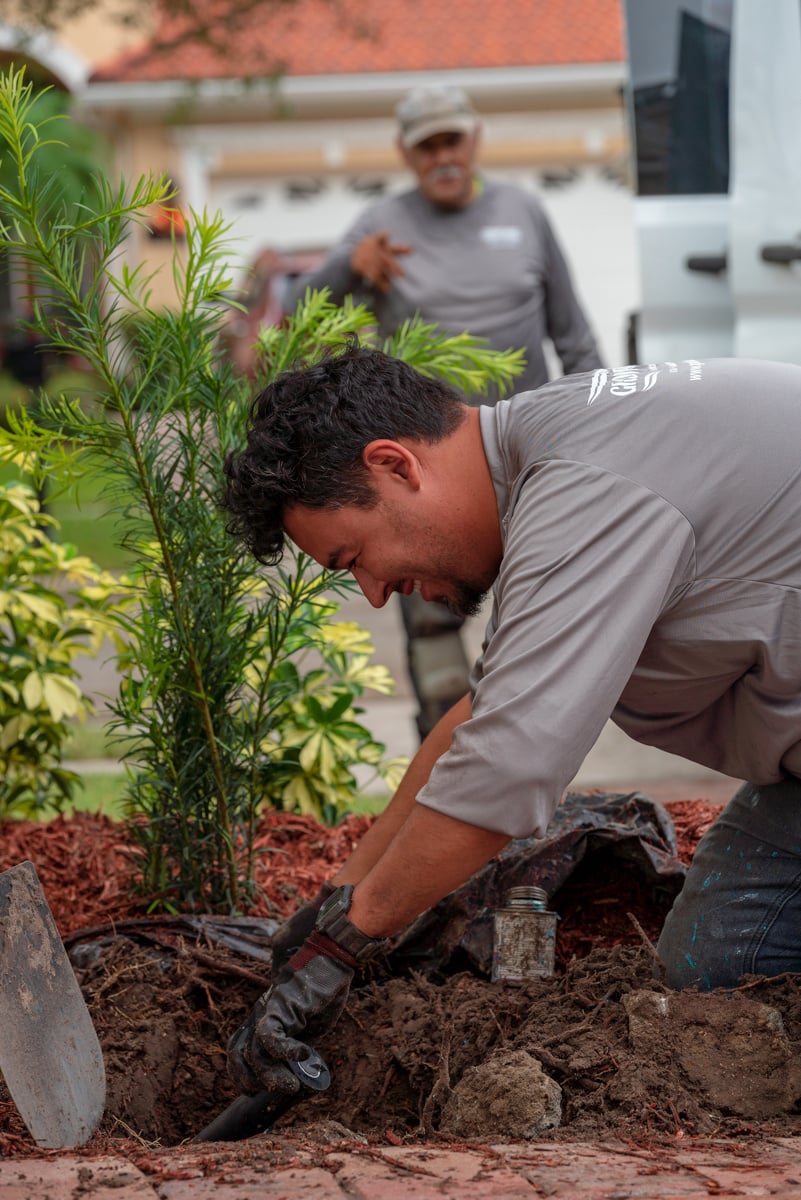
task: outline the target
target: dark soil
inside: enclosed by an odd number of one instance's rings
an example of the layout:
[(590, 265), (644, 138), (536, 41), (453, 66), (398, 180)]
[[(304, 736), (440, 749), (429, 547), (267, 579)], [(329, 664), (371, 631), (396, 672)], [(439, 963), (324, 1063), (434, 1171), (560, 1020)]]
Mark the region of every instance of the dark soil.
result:
[[(665, 914), (623, 866), (585, 862), (553, 905), (563, 917), (555, 976), (520, 986), (496, 984), (467, 971), (428, 978), (413, 971), (390, 977), (379, 968), (355, 990), (337, 1027), (319, 1046), (334, 1076), (330, 1091), (297, 1104), (279, 1120), (277, 1128), (296, 1131), (333, 1119), (347, 1130), (393, 1142), (458, 1135), (451, 1096), (474, 1067), (486, 1064), (497, 1098), (486, 1109), (484, 1126), (468, 1135), (490, 1139), (515, 1135), (515, 1121), (528, 1101), (519, 1051), (531, 1056), (561, 1089), (561, 1124), (536, 1136), (593, 1140), (693, 1135), (740, 1138), (800, 1132), (801, 977), (747, 981), (731, 996), (669, 993), (661, 984), (652, 945)], [(76, 971), (100, 1037), (107, 1069), (108, 1101), (98, 1147), (119, 1136), (173, 1145), (197, 1133), (235, 1097), (225, 1071), (225, 1042), (269, 981), (268, 966), (169, 920), (135, 922), (136, 907), (122, 910), (118, 925), (82, 939), (70, 935), (62, 912), (59, 923), (68, 945), (81, 945)], [(288, 910), (347, 854), (347, 836), (333, 855), (326, 850), (328, 832), (295, 823), (281, 887)], [(0, 1148), (6, 1153), (31, 1153), (33, 1146), (5, 1092), (0, 1090)], [(676, 809), (677, 827), (699, 831), (713, 814)], [(54, 874), (47, 893), (58, 918)], [(308, 869), (308, 859), (323, 860), (319, 873)], [(290, 883), (293, 855), (299, 871), (298, 882)]]
[[(355, 992), (337, 1028), (319, 1046), (334, 1076), (330, 1091), (296, 1106), (279, 1121), (282, 1128), (332, 1118), (356, 1133), (404, 1138), (449, 1132), (442, 1124), (443, 1106), (466, 1070), (515, 1048), (528, 1051), (562, 1088), (562, 1125), (553, 1135), (592, 1140), (678, 1134), (729, 1136), (753, 1135), (768, 1121), (771, 1135), (801, 1130), (796, 1101), (801, 1095), (801, 1078), (792, 1077), (777, 1102), (770, 1080), (801, 1056), (801, 981), (796, 976), (777, 982), (755, 982), (730, 1000), (731, 1012), (713, 1010), (716, 997), (691, 995), (699, 1061), (691, 1064), (673, 1028), (653, 1028), (650, 1037), (633, 1038), (625, 999), (635, 996), (667, 993), (653, 978), (654, 961), (647, 948), (619, 946), (592, 952), (552, 979), (515, 987), (494, 984), (465, 973), (438, 983), (420, 977), (379, 979)], [(225, 1074), (225, 1041), (261, 991), (261, 985), (198, 961), (190, 945), (170, 955), (119, 938), (96, 965), (80, 973), (103, 1047), (109, 1081), (106, 1132), (174, 1144), (195, 1134), (235, 1096)], [(781, 1014), (787, 1048), (763, 1044), (753, 1032), (759, 1001)], [(746, 1094), (738, 1098), (721, 1093), (731, 1076), (748, 1076)], [(502, 1121), (482, 1130), (488, 1138), (505, 1133)], [(745, 1024), (745, 1041), (734, 1039), (738, 1021)], [(523, 1101), (519, 1092), (508, 1097), (512, 1111)]]

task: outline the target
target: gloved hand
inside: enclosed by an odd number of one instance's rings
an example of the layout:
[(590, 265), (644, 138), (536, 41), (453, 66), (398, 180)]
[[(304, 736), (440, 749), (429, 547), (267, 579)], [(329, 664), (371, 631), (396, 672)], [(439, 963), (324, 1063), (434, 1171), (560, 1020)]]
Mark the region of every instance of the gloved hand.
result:
[(326, 881), (313, 899), (304, 904), (281, 925), (271, 940), (272, 955), (271, 976), (273, 983), (278, 982), (288, 961), (313, 931), (320, 907), (336, 888)]
[(233, 1035), (228, 1044), (228, 1070), (240, 1093), (254, 1094), (262, 1089), (293, 1094), (299, 1089), (299, 1081), (286, 1065), (286, 1061), (303, 1061), (310, 1055), (310, 1047), (296, 1035), (309, 1039), (319, 1037), (336, 1023), (345, 1005), (357, 960), (325, 934), (314, 931), (282, 970), (281, 977), (257, 1002), (247, 1020)]
[(234, 1033), (229, 1040), (227, 1050), (227, 1064), (229, 1075), (240, 1093), (253, 1095), (262, 1090), (276, 1091), (294, 1094), (299, 1090), (301, 1084), (285, 1063), (277, 1062), (263, 1053), (255, 1031), (264, 1016), (271, 992), (267, 991), (259, 998), (245, 1021)]

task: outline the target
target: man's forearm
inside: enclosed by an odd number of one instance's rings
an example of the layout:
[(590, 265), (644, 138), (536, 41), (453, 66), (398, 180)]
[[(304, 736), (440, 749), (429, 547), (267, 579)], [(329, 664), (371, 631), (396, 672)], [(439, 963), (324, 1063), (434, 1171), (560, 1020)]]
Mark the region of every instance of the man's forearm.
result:
[(425, 740), (413, 759), (388, 807), (376, 820), (332, 881), (337, 885), (359, 883), (378, 861), (403, 825), (415, 805), (418, 792), (426, 783), (436, 761), (450, 746), (453, 730), (471, 715), (470, 697), (466, 695), (443, 716)]
[(362, 932), (375, 937), (389, 936), (404, 928), (417, 916), (462, 884), (509, 842), (509, 836), (467, 824), (423, 805), (416, 804), (380, 859), (355, 889), (349, 917)]

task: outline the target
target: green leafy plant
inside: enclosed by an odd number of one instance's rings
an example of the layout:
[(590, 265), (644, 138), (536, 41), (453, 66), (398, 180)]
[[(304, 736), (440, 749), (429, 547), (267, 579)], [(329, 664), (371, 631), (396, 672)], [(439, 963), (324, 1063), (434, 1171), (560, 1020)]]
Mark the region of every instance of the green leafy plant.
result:
[[(154, 905), (222, 911), (246, 909), (254, 897), (255, 829), (264, 803), (296, 807), (331, 821), (346, 811), (359, 789), (355, 768), (364, 764), (393, 782), (399, 765), (383, 762), (384, 749), (359, 722), (361, 697), (366, 687), (389, 688), (387, 673), (372, 666), (365, 632), (336, 621), (336, 590), (348, 585), (291, 553), (283, 567), (258, 573), (251, 558), (229, 537), (218, 501), (225, 453), (243, 442), (249, 389), (219, 351), (224, 296), (229, 290), (227, 231), (219, 216), (191, 213), (184, 243), (174, 248), (175, 305), (164, 312), (150, 308), (148, 275), (123, 261), (127, 229), (165, 196), (166, 183), (147, 179), (114, 189), (100, 176), (75, 221), (32, 167), (45, 138), (32, 117), (30, 90), (19, 73), (0, 77), (0, 131), (17, 166), (17, 187), (0, 191), (4, 225), (0, 242), (26, 266), (36, 326), (54, 349), (84, 358), (98, 380), (95, 397), (41, 394), (35, 407), (13, 418), (10, 438), (17, 449), (37, 456), (42, 471), (67, 483), (81, 469), (101, 461), (107, 502), (116, 514), (121, 542), (136, 562), (131, 575), (137, 607), (126, 620), (119, 695), (114, 702), (114, 725), (128, 769), (131, 826), (140, 851), (140, 886)], [(355, 332), (368, 332), (374, 320), (363, 306), (335, 307), (324, 294), (310, 294), (284, 330), (266, 331), (260, 346), (263, 380)], [(439, 347), (449, 375), (479, 382), (482, 352), (486, 371), (511, 379), (516, 361), (411, 324), (393, 352), (415, 351), (435, 371)]]
[(376, 333), (376, 319), (364, 304), (355, 304), (348, 296), (340, 307), (332, 303), (328, 289), (317, 291), (308, 290), (289, 321), (279, 326), (266, 327), (260, 332), (258, 343), (257, 378), (262, 385), (301, 361), (314, 362), (355, 332), (363, 344), (378, 346), (386, 353), (406, 361), (423, 375), (440, 378), (456, 387), (465, 395), (486, 395), (492, 384), (502, 393), (508, 390), (526, 365), (522, 349), (490, 350), (485, 340), (465, 332), (455, 335), (442, 333), (435, 324), (424, 322), (419, 316), (404, 322), (390, 338), (380, 339)]
[(60, 811), (72, 797), (78, 777), (62, 765), (63, 751), (75, 719), (82, 719), (92, 711), (92, 704), (79, 685), (75, 659), (82, 654), (96, 652), (105, 637), (116, 637), (116, 617), (125, 603), (125, 584), (75, 552), (74, 547), (53, 540), (58, 524), (43, 512), (32, 488), (20, 480), (0, 485), (0, 817), (37, 815), (44, 811)]
[[(355, 770), (360, 766), (369, 768), (373, 778), (380, 777), (389, 792), (397, 786), (407, 760), (383, 758), (384, 748), (358, 719), (361, 712), (359, 701), (367, 689), (390, 695), (395, 685), (386, 668), (371, 662), (374, 651), (368, 632), (354, 622), (332, 620), (340, 608), (327, 591), (323, 596), (302, 588), (293, 614), (285, 600), (295, 601), (294, 581), (287, 576), (284, 609), (290, 619), (284, 654), (272, 664), (263, 650), (252, 662), (253, 696), (260, 695), (268, 678), (281, 684), (284, 694), (275, 726), (262, 746), (265, 753), (264, 780), (265, 793), (278, 806), (308, 814), (330, 823), (352, 809), (359, 788), (367, 786), (369, 779), (358, 780)], [(319, 576), (319, 583), (328, 584), (324, 575)]]
[[(34, 130), (44, 129), (58, 121), (61, 136), (57, 138), (48, 137), (41, 139), (35, 156), (27, 162), (26, 184), (48, 188), (57, 198), (58, 209), (76, 218), (86, 192), (97, 172), (99, 163), (108, 156), (108, 147), (96, 132), (71, 116), (71, 100), (68, 94), (50, 87), (39, 87), (32, 81), (27, 99), (27, 117)], [(20, 185), (19, 161), (14, 143), (0, 136), (0, 188), (9, 193), (17, 192)]]

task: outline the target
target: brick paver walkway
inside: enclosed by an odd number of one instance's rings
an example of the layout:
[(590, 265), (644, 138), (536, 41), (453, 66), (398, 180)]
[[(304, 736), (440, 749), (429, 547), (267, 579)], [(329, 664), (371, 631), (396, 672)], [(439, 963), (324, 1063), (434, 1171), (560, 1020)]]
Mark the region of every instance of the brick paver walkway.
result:
[(760, 1142), (686, 1141), (650, 1147), (579, 1143), (523, 1143), (495, 1146), (380, 1146), (330, 1142), (310, 1147), (289, 1139), (267, 1135), (231, 1146), (208, 1145), (163, 1151), (132, 1151), (130, 1156), (85, 1157), (68, 1153), (0, 1162), (0, 1200), (355, 1200), (528, 1200), (545, 1197), (561, 1200), (705, 1200), (714, 1197), (772, 1197), (776, 1200), (801, 1198), (801, 1137), (768, 1139)]

